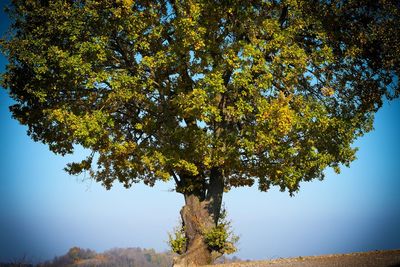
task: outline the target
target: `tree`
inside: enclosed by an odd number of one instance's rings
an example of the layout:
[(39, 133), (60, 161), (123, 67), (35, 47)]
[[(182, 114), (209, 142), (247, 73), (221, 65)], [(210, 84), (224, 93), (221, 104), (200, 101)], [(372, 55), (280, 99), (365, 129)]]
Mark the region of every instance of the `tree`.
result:
[(185, 197), (185, 205), (181, 211), (186, 246), (176, 264), (202, 264), (210, 262), (223, 251), (207, 244), (205, 234), (216, 229), (220, 215), (223, 193), (233, 187), (252, 186), (256, 181), (260, 190), (267, 191), (272, 185), (293, 194), (299, 190), (300, 182), (323, 178), (323, 170), (329, 166), (336, 170), (354, 160), (356, 150), (350, 146), (354, 140), (372, 129), (373, 115), (381, 106), (385, 96), (390, 99), (398, 96), (399, 54), (399, 3), (394, 0), (281, 0), (224, 1), (128, 0), (24, 1), (14, 0), (9, 8), (13, 22), (9, 36), (1, 41), (1, 46), (9, 61), (2, 83), (16, 103), (10, 107), (13, 117), (29, 127), (28, 133), (34, 140), (46, 143), (53, 152), (62, 155), (73, 153), (77, 144), (92, 152), (82, 161), (69, 164), (66, 169), (71, 175), (86, 172), (109, 189), (116, 180), (128, 188), (141, 181), (152, 187), (157, 181), (175, 180), (176, 191)]

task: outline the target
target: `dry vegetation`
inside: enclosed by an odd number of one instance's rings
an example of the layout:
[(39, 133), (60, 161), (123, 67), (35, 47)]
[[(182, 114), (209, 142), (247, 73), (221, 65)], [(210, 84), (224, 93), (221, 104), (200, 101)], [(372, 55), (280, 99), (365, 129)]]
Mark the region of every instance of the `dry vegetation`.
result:
[(231, 263), (225, 264), (209, 265), (215, 267), (277, 267), (344, 267), (400, 267), (400, 250), (392, 250), (388, 251), (380, 251), (360, 253), (342, 254), (326, 255), (320, 256), (302, 257), (283, 259), (260, 261), (252, 261)]
[[(40, 263), (36, 265), (27, 263), (25, 260), (18, 261), (14, 261), (10, 263), (0, 263), (0, 267), (12, 267), (16, 266), (21, 267), (43, 267), (64, 266), (87, 267), (91, 266), (102, 267), (106, 267), (116, 266), (121, 267), (125, 266), (134, 267), (168, 267), (172, 265), (172, 260), (173, 254), (169, 253), (158, 253), (151, 249), (131, 248), (123, 249), (117, 248), (106, 251), (102, 253), (97, 253), (88, 249), (83, 249), (75, 247), (70, 249), (66, 254), (55, 258), (51, 261)], [(236, 257), (232, 258), (221, 257), (218, 262), (226, 262), (217, 264), (205, 266), (206, 267), (400, 267), (400, 250), (389, 250), (387, 251), (379, 251), (359, 253), (314, 256), (258, 261), (242, 261)]]

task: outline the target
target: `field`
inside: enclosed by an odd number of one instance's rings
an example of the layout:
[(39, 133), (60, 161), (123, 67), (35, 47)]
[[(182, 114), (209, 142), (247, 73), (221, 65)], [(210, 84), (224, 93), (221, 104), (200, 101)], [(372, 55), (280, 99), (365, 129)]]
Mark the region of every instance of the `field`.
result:
[(400, 267), (400, 250), (392, 250), (388, 251), (380, 251), (360, 253), (344, 254), (339, 254), (318, 256), (302, 257), (282, 259), (261, 261), (240, 262), (225, 264), (211, 265), (215, 267), (288, 267)]

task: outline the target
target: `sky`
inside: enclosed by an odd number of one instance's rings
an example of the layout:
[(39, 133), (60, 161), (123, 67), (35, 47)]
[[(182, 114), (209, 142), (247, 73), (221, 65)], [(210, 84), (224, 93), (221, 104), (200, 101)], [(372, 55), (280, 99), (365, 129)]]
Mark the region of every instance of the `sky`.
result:
[[(70, 176), (62, 170), (67, 163), (79, 158), (85, 151), (77, 151), (76, 155), (63, 157), (55, 155), (43, 144), (32, 141), (26, 133), (27, 128), (11, 118), (8, 108), (12, 103), (5, 90), (0, 90), (0, 262), (17, 260), (24, 258), (36, 262), (51, 259), (55, 256), (64, 254), (73, 246), (92, 249), (99, 252), (116, 247), (132, 247), (153, 248), (159, 251), (167, 250), (168, 232), (178, 225), (179, 211), (183, 203), (183, 196), (172, 191), (173, 183), (161, 183), (152, 188), (139, 184), (128, 190), (116, 184), (109, 192), (88, 177)], [(400, 100), (386, 103), (376, 115), (375, 130), (355, 142), (354, 146), (359, 147), (356, 160), (339, 175), (328, 169), (325, 180), (302, 183), (300, 192), (293, 197), (276, 189), (263, 193), (254, 188), (235, 189), (224, 195), (224, 202), (236, 234), (240, 236), (236, 256), (252, 260), (390, 249), (400, 249), (400, 156)], [(4, 14), (0, 12), (0, 32), (4, 32), (8, 22)], [(0, 72), (4, 71), (6, 60), (0, 56)]]

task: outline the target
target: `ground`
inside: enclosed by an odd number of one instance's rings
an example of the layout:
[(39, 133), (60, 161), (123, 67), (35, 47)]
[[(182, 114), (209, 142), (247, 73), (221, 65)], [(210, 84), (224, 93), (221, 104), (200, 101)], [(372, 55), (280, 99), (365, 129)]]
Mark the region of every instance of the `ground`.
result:
[(392, 250), (388, 251), (379, 251), (360, 253), (344, 254), (326, 255), (320, 256), (302, 257), (282, 259), (262, 261), (240, 262), (235, 263), (212, 265), (215, 267), (284, 267), (400, 267), (400, 250)]

